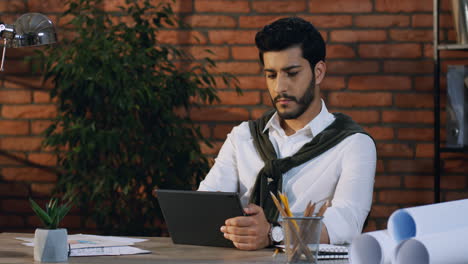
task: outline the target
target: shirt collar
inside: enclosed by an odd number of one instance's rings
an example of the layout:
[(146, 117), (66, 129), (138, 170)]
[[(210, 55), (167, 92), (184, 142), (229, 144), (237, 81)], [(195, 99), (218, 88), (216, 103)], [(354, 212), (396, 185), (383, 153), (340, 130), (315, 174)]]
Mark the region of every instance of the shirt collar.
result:
[[(328, 110), (322, 98), (321, 101), (322, 105), (320, 113), (303, 128), (296, 132), (296, 133), (300, 131), (307, 130), (311, 132), (315, 136), (321, 132), (332, 123), (335, 119), (334, 115), (328, 112)], [(279, 117), (277, 112), (275, 112), (266, 125), (262, 132), (265, 133), (269, 129), (280, 131), (284, 132), (281, 126), (280, 127), (280, 122)]]

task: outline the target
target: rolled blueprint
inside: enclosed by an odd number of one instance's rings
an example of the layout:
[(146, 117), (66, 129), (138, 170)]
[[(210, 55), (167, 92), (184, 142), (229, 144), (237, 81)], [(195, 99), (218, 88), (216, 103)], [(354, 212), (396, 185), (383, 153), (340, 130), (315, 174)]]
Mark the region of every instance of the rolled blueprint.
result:
[(437, 263), (454, 264), (468, 263), (467, 245), (468, 243), (468, 227), (463, 227), (465, 228), (456, 229), (445, 232), (430, 234), (409, 239), (400, 243), (395, 250), (395, 264), (433, 264)]
[(468, 199), (454, 201), (434, 204), (396, 210), (390, 217), (388, 223), (388, 231), (390, 235), (397, 243), (413, 237), (419, 237), (434, 233), (445, 232), (466, 227), (468, 227)]
[(397, 244), (390, 236), (387, 230), (380, 230), (377, 231), (365, 233), (355, 238), (352, 243), (350, 249), (349, 255), (350, 263), (355, 264), (387, 264), (391, 263), (392, 258), (394, 250)]

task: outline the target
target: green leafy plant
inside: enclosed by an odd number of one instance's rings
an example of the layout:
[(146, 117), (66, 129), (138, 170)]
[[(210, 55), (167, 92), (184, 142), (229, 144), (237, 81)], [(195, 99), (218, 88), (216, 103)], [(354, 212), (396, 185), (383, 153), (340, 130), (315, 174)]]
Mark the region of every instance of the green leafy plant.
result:
[(71, 207), (68, 203), (63, 204), (59, 204), (56, 198), (52, 198), (46, 205), (45, 210), (44, 210), (34, 201), (30, 198), (31, 207), (43, 224), (45, 229), (57, 229), (61, 221), (66, 215), (69, 211)]
[(170, 3), (153, 6), (149, 0), (127, 0), (121, 12), (109, 14), (100, 9), (102, 5), (101, 0), (69, 0), (63, 17), (69, 22), (62, 33), (68, 32), (71, 36), (40, 54), (45, 66), (45, 80), (51, 79), (55, 83), (50, 95), (58, 103), (58, 114), (53, 124), (46, 131), (45, 145), (54, 148), (58, 156), (59, 173), (56, 191), (72, 199), (84, 216), (90, 216), (102, 234), (131, 235), (161, 235), (160, 223), (161, 215), (157, 200), (152, 194), (154, 188), (193, 189), (206, 174), (210, 163), (200, 150), (200, 142), (211, 146), (201, 133), (199, 126), (192, 121), (187, 113), (198, 104), (209, 104), (217, 100), (216, 89), (216, 78), (237, 88), (232, 75), (214, 72), (215, 62), (210, 59), (195, 60), (175, 46), (161, 44), (157, 39), (160, 31), (183, 27), (172, 10)]

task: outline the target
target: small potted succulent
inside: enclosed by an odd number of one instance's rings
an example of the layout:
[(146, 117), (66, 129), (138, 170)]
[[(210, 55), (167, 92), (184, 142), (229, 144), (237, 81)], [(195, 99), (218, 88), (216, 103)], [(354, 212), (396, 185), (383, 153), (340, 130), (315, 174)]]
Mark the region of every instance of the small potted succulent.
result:
[(30, 198), (31, 205), (33, 210), (43, 223), (44, 228), (38, 228), (35, 230), (34, 243), (34, 260), (42, 262), (66, 262), (68, 258), (68, 253), (67, 230), (63, 228), (58, 228), (60, 222), (70, 210), (70, 206), (68, 203), (60, 205), (56, 198), (52, 198), (46, 206), (44, 210), (35, 202)]

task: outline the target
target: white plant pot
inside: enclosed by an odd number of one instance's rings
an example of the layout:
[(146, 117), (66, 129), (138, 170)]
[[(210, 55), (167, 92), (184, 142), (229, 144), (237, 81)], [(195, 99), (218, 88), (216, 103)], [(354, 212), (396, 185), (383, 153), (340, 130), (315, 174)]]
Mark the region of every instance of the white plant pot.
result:
[(34, 239), (34, 260), (42, 262), (67, 262), (68, 258), (68, 253), (67, 230), (65, 229), (36, 229)]

